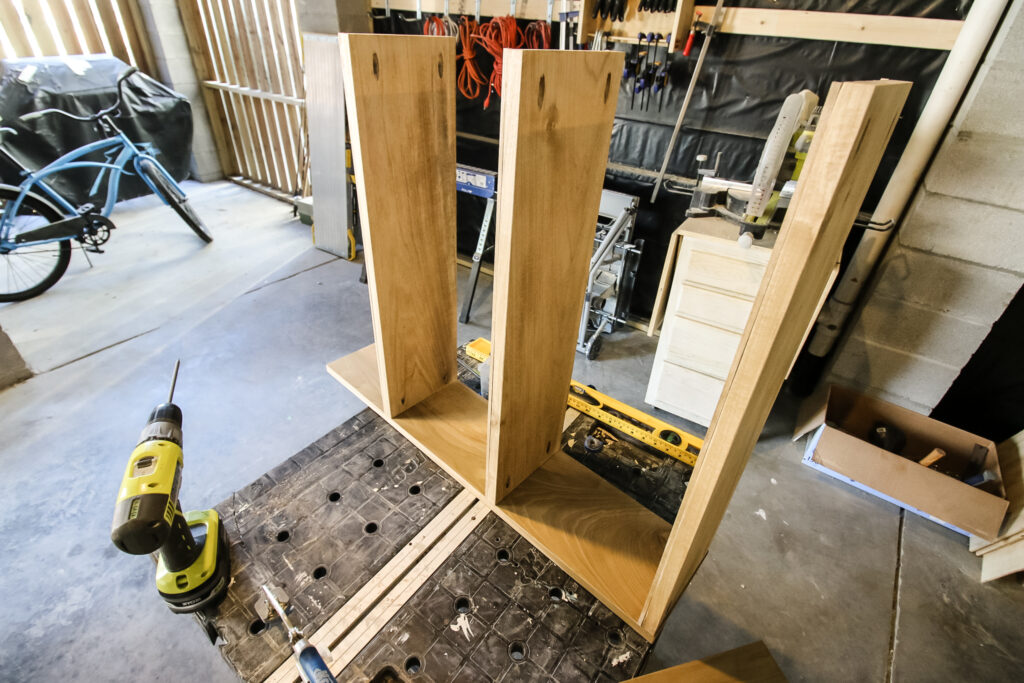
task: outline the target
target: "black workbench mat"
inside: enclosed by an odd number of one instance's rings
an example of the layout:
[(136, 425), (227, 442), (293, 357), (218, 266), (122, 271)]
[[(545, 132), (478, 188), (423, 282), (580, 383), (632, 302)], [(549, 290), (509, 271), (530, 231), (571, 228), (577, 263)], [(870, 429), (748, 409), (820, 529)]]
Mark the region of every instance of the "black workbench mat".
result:
[(491, 513), (338, 676), (340, 681), (408, 681), (412, 683), (457, 683), (538, 681), (564, 683), (621, 681), (634, 677), (649, 649), (648, 643), (510, 527)]
[(292, 654), (280, 622), (265, 627), (253, 610), (262, 582), (283, 586), (290, 597), (294, 610), (289, 617), (309, 635), (327, 620), (437, 514), (462, 488), (371, 410), (367, 409), (311, 444), (216, 507), (231, 543), (232, 579), (227, 596), (211, 622), (225, 641), (221, 654), (244, 680), (262, 680)]

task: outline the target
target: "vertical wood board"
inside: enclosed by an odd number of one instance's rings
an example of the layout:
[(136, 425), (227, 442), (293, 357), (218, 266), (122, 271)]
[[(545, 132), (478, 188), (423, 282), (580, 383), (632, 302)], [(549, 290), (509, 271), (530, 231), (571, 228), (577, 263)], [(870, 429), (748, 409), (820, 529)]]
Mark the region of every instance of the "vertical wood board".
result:
[(383, 402), (390, 417), (398, 415), (456, 379), (456, 263), (454, 67), (455, 38), (358, 34), (340, 35), (345, 94), (357, 188)]
[(492, 502), (501, 500), (560, 447), (561, 423), (575, 355), (575, 347), (589, 267), (623, 59), (622, 52), (506, 50), (503, 63), (503, 89), (499, 159), (492, 335), (493, 339), (486, 494)]
[(644, 614), (643, 623), (659, 627), (704, 557), (814, 312), (902, 109), (911, 84), (897, 81), (833, 83), (799, 185), (787, 214), (714, 417), (664, 553)]

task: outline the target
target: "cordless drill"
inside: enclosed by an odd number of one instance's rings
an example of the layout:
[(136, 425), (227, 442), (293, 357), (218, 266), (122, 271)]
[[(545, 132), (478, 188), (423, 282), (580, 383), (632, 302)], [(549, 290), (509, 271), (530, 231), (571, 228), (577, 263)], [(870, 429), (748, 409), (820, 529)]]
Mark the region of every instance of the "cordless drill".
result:
[(182, 512), (178, 498), (183, 466), (182, 443), (182, 410), (172, 402), (180, 361), (175, 364), (168, 400), (154, 408), (127, 465), (117, 498), (111, 533), (113, 544), (124, 552), (136, 555), (157, 553), (156, 585), (159, 592), (174, 613), (197, 612), (218, 603), (226, 593), (230, 575), (230, 561), (226, 535), (215, 510)]

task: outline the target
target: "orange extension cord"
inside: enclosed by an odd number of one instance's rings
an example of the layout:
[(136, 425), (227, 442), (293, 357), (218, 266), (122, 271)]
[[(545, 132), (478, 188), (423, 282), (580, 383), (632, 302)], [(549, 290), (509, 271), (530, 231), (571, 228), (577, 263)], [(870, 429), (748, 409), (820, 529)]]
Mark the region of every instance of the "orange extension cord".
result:
[(488, 108), (492, 92), (501, 97), (502, 63), (503, 50), (507, 48), (517, 49), (523, 45), (524, 35), (512, 16), (497, 17), (482, 25), (479, 30), (478, 41), (494, 59), (494, 65), (490, 76), (488, 92), (484, 102), (484, 109)]
[(476, 61), (476, 43), (479, 38), (477, 34), (479, 29), (477, 22), (467, 17), (462, 17), (459, 27), (459, 41), (462, 47), (461, 52), (457, 55), (457, 59), (462, 59), (462, 64), (458, 74), (457, 82), (459, 90), (464, 97), (471, 100), (479, 98), (481, 87), (487, 83), (487, 79), (482, 73)]
[(532, 49), (550, 49), (551, 45), (551, 25), (544, 21), (533, 21), (527, 27), (525, 33), (525, 43), (527, 48)]

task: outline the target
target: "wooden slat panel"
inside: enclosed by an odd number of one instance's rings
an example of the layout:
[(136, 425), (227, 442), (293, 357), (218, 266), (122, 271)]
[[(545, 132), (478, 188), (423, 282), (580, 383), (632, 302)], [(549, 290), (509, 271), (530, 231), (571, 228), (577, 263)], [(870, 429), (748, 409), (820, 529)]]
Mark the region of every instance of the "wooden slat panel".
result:
[(48, 0), (48, 4), (67, 54), (73, 55), (86, 53), (85, 46), (81, 43), (74, 26), (72, 17), (66, 0)]
[(133, 63), (128, 42), (123, 37), (118, 27), (118, 23), (113, 4), (108, 0), (94, 0), (95, 6), (99, 13), (101, 22), (101, 30), (104, 34), (110, 47), (110, 52), (116, 57), (127, 63)]
[(86, 52), (92, 54), (101, 53), (106, 50), (103, 41), (101, 28), (97, 22), (90, 4), (88, 0), (72, 0), (72, 8), (86, 42)]
[[(282, 75), (277, 54), (276, 34), (272, 26), (267, 0), (253, 0), (253, 17), (260, 50), (264, 75), (263, 82), (269, 92), (278, 94), (283, 93)], [(295, 171), (299, 164), (294, 143), (291, 137), (291, 124), (288, 109), (282, 102), (274, 102), (271, 106), (274, 122), (273, 134), (281, 165), (282, 183), (281, 189), (290, 190), (294, 188)]]
[(504, 58), (496, 231), (492, 369), (487, 495), (492, 502), (501, 500), (560, 448), (561, 421), (573, 365), (577, 337), (624, 54), (616, 52), (507, 50)]
[[(456, 379), (455, 197), (454, 38), (411, 36), (341, 34), (345, 96), (355, 168), (383, 403), (389, 417), (402, 413)], [(401, 201), (395, 201), (395, 193), (400, 187)]]
[(28, 34), (24, 31), (19, 13), (11, 2), (0, 2), (0, 22), (7, 37), (11, 43), (16, 54), (11, 56), (34, 56), (34, 49), (30, 42)]
[(52, 56), (60, 54), (56, 41), (44, 18), (42, 0), (22, 0), (24, 15), (28, 22), (36, 43), (42, 51), (42, 56)]
[[(266, 93), (274, 90), (270, 79), (265, 50), (266, 46), (259, 22), (260, 13), (257, 9), (257, 0), (242, 0), (239, 4), (240, 10), (245, 19), (245, 33), (248, 39), (248, 65), (252, 79), (250, 84)], [(264, 130), (267, 156), (272, 160), (276, 188), (282, 189), (287, 185), (285, 166), (280, 136), (279, 114), (276, 103), (264, 100), (258, 104), (263, 113), (265, 125)]]
[(126, 30), (126, 36), (135, 58), (135, 65), (145, 73), (151, 76), (156, 76), (154, 56), (146, 29), (145, 24), (138, 6), (138, 0), (117, 0), (118, 7)]
[(786, 216), (737, 354), (663, 556), (642, 621), (651, 630), (657, 630), (704, 557), (814, 312), (861, 204), (910, 88), (910, 83), (895, 81), (833, 83), (799, 184)]
[[(234, 135), (227, 120), (225, 105), (225, 95), (211, 92), (208, 88), (200, 88), (210, 122), (221, 168), (226, 176), (238, 174), (240, 166)], [(215, 71), (208, 41), (203, 30), (203, 20), (198, 3), (194, 0), (186, 0), (178, 4), (193, 65), (200, 80), (205, 80), (215, 77)]]

